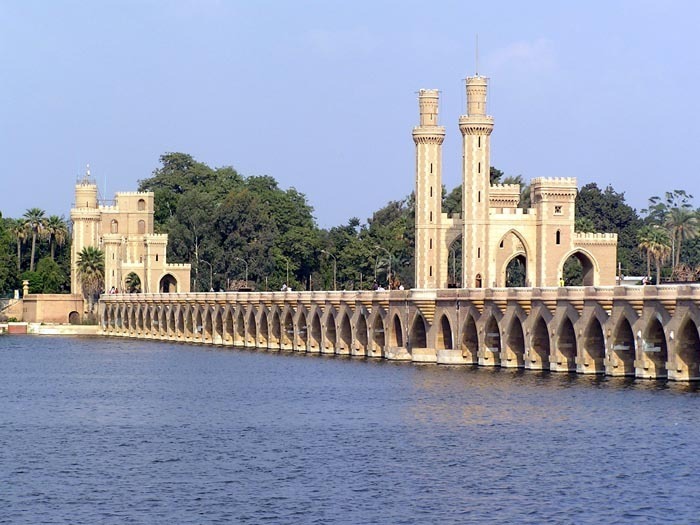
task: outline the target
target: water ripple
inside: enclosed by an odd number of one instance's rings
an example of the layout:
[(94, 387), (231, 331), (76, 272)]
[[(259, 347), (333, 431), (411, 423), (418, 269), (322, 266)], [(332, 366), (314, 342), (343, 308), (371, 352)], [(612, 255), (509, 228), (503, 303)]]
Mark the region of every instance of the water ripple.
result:
[(219, 349), (151, 342), (71, 338), (56, 338), (0, 337), (0, 473), (0, 524), (127, 523), (423, 524), (494, 523), (694, 523), (699, 506), (700, 428), (695, 422), (700, 400), (696, 386), (612, 378), (436, 366), (398, 366), (393, 363)]

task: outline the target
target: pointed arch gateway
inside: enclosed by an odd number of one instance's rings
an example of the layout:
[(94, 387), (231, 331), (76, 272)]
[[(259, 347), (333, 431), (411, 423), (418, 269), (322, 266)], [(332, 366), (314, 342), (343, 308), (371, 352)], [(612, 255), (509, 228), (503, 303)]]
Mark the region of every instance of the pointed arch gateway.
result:
[(172, 274), (168, 273), (163, 276), (160, 280), (158, 285), (160, 293), (177, 293), (177, 280)]
[(580, 248), (576, 248), (564, 257), (559, 268), (559, 274), (564, 281), (564, 286), (595, 286), (598, 282), (599, 269), (596, 261), (592, 254)]
[(524, 236), (515, 229), (511, 229), (503, 235), (498, 243), (494, 248), (496, 260), (496, 267), (499, 273), (496, 277), (497, 287), (522, 287), (527, 286), (530, 280), (528, 276), (528, 256), (529, 250)]

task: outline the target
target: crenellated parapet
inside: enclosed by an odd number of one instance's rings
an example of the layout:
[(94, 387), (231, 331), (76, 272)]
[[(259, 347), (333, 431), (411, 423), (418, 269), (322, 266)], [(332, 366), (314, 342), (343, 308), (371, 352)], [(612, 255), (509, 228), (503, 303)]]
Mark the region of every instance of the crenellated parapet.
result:
[(618, 235), (615, 233), (593, 233), (575, 232), (573, 239), (575, 244), (581, 246), (586, 245), (606, 244), (604, 245), (612, 244), (616, 245), (618, 241)]
[(496, 184), (490, 186), (489, 197), (489, 204), (491, 208), (517, 208), (520, 200), (520, 184)]

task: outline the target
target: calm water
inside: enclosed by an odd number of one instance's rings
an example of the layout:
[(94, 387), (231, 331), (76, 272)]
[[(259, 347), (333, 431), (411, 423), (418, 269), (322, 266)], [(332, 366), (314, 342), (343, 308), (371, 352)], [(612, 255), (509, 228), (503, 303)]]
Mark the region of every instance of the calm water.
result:
[(700, 393), (685, 385), (499, 370), (421, 366), (353, 359), (258, 352), (113, 339), (4, 336), (0, 338), (0, 523), (157, 523), (180, 524), (221, 523), (411, 524), (438, 523), (698, 523), (700, 506)]

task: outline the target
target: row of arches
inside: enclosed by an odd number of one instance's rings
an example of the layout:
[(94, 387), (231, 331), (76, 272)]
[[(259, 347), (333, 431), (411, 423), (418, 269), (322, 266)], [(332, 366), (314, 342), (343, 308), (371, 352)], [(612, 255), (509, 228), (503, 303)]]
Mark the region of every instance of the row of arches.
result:
[(436, 307), (433, 316), (427, 316), (417, 307), (409, 304), (382, 306), (316, 304), (310, 307), (294, 304), (271, 305), (239, 303), (229, 304), (190, 302), (170, 303), (166, 302), (114, 301), (105, 299), (101, 308), (101, 326), (105, 334), (257, 348), (411, 360), (432, 355), (435, 362), (512, 367), (570, 372), (678, 379), (700, 379), (700, 338), (698, 334), (699, 314), (690, 309), (679, 319), (673, 318), (664, 310), (653, 308), (641, 315), (630, 307), (616, 307), (610, 314), (597, 305), (580, 312), (570, 305), (552, 311), (540, 304), (527, 313), (514, 302), (502, 310), (492, 303), (481, 309), (470, 303)]

